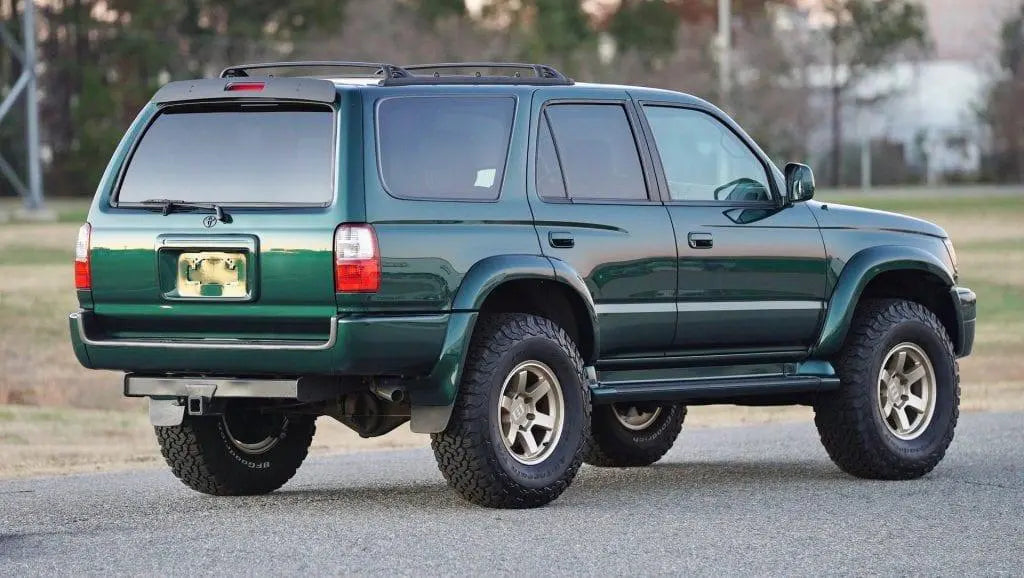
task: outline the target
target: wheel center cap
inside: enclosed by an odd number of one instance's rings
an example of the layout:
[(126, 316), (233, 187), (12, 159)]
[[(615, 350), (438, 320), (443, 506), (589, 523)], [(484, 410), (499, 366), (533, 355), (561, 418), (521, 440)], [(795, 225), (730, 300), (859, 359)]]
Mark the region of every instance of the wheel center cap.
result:
[(900, 389), (901, 389), (898, 383), (894, 381), (894, 382), (888, 385), (886, 394), (890, 402), (898, 405), (902, 401), (901, 396)]
[(518, 424), (522, 423), (527, 413), (527, 409), (523, 400), (519, 398), (515, 398), (509, 411), (512, 422)]

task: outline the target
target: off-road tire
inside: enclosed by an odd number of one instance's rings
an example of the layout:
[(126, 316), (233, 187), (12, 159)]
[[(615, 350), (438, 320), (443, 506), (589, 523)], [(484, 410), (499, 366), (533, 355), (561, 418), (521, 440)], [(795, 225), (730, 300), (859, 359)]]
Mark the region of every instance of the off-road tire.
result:
[[(834, 361), (841, 383), (840, 390), (820, 397), (815, 404), (815, 422), (822, 442), (832, 461), (848, 474), (867, 479), (903, 480), (917, 478), (929, 472), (940, 462), (952, 440), (957, 422), (960, 395), (958, 367), (951, 342), (946, 330), (935, 314), (919, 303), (900, 299), (871, 299), (859, 305), (844, 346)], [(916, 439), (904, 440), (892, 434), (884, 423), (877, 399), (878, 376), (885, 355), (900, 342), (911, 342), (923, 349), (933, 365), (936, 385), (934, 413), (926, 429)]]
[(661, 412), (653, 423), (642, 430), (637, 431), (629, 429), (622, 425), (614, 414), (613, 405), (602, 405), (593, 409), (591, 442), (584, 458), (585, 463), (601, 467), (639, 467), (648, 466), (660, 460), (671, 447), (680, 433), (686, 414), (686, 407), (679, 404), (662, 404)]
[[(530, 314), (505, 313), (481, 318), (476, 327), (450, 421), (444, 432), (432, 434), (432, 447), (440, 470), (450, 486), (463, 498), (477, 505), (496, 508), (530, 508), (544, 505), (556, 499), (571, 483), (578, 471), (589, 435), (591, 401), (578, 348), (566, 332), (551, 320)], [(527, 360), (539, 361), (549, 366), (559, 381), (564, 401), (564, 416), (561, 436), (551, 454), (539, 463), (525, 464), (515, 460), (502, 441), (497, 413), (498, 401), (505, 378), (516, 365)]]
[(164, 457), (176, 477), (193, 490), (207, 494), (220, 496), (265, 494), (280, 488), (294, 475), (306, 456), (315, 430), (315, 416), (290, 416), (277, 443), (264, 453), (249, 455), (235, 446), (229, 440), (223, 419), (219, 416), (186, 416), (180, 426), (154, 427)]

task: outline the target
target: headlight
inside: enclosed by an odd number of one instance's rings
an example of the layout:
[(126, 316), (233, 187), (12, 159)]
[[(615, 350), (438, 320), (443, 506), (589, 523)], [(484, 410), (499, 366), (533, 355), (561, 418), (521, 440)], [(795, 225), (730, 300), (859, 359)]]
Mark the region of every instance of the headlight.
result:
[(952, 242), (950, 238), (944, 238), (943, 241), (951, 260), (955, 274), (958, 272), (958, 260), (956, 252)]

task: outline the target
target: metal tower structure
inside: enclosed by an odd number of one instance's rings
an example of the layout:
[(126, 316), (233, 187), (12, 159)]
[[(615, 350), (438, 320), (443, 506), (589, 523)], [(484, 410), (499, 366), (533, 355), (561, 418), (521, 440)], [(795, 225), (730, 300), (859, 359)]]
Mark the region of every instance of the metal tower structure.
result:
[(15, 57), (22, 65), (22, 71), (0, 104), (0, 124), (4, 120), (20, 96), (24, 95), (26, 115), (25, 132), (27, 156), (27, 182), (21, 178), (10, 164), (0, 155), (0, 172), (20, 194), (27, 212), (39, 212), (43, 211), (42, 177), (40, 159), (38, 104), (36, 70), (36, 33), (34, 0), (24, 0), (23, 5), (23, 23), (22, 27), (23, 43), (19, 43), (1, 20), (0, 23), (0, 41)]

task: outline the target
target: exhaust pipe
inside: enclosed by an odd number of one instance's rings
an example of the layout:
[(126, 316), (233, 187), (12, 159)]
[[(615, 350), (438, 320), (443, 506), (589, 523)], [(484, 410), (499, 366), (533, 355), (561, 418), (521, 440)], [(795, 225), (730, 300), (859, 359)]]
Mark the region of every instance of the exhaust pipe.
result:
[(405, 398), (405, 389), (395, 386), (375, 386), (371, 388), (371, 392), (376, 396), (382, 400), (394, 403), (401, 403)]

